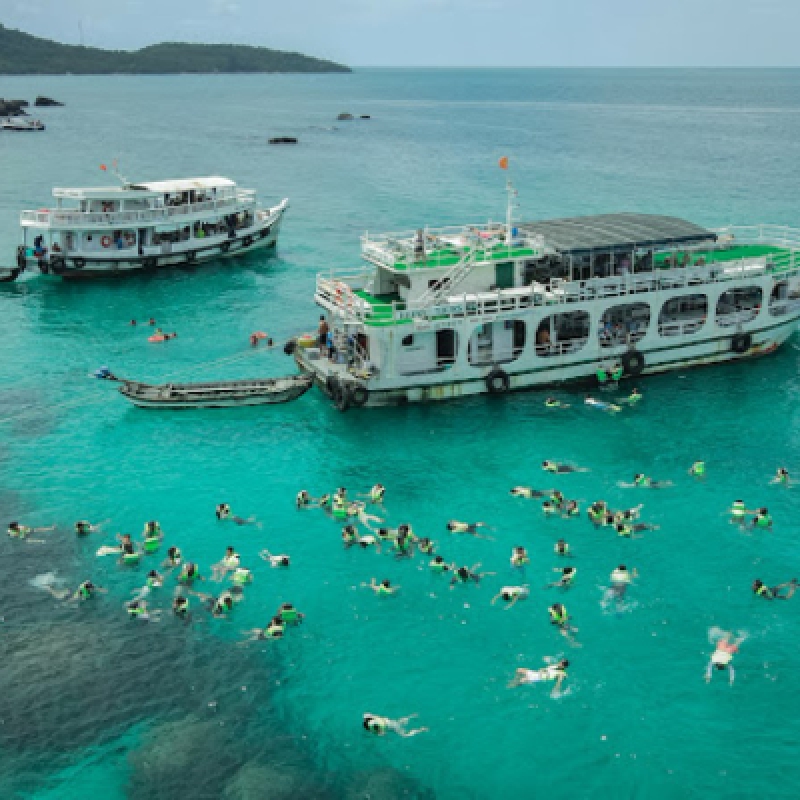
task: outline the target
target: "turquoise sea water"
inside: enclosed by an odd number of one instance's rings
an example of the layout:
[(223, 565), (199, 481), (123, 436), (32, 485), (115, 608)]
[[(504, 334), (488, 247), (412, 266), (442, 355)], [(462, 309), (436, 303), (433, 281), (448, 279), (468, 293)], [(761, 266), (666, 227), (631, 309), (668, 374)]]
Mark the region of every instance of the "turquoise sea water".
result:
[[(497, 157), (509, 154), (524, 219), (625, 209), (677, 214), (704, 224), (771, 222), (797, 225), (795, 193), (800, 177), (800, 71), (378, 71), (342, 76), (27, 78), (0, 81), (2, 97), (55, 96), (67, 107), (41, 112), (49, 128), (43, 136), (0, 136), (0, 263), (13, 261), (19, 209), (48, 206), (50, 187), (100, 184), (98, 164), (119, 156), (123, 173), (138, 180), (221, 173), (292, 205), (275, 255), (117, 282), (70, 285), (37, 277), (0, 290), (0, 520), (60, 526), (42, 545), (0, 541), (0, 797), (58, 798), (467, 797), (741, 797), (798, 786), (798, 602), (756, 601), (748, 588), (756, 576), (772, 584), (800, 575), (796, 517), (800, 489), (768, 485), (778, 465), (800, 474), (796, 336), (775, 357), (649, 379), (640, 406), (613, 417), (581, 407), (548, 412), (539, 393), (340, 414), (316, 391), (289, 406), (174, 414), (140, 411), (86, 373), (101, 365), (141, 379), (281, 375), (293, 368), (280, 349), (250, 353), (247, 334), (263, 328), (279, 341), (314, 324), (313, 283), (316, 270), (356, 265), (361, 232), (501, 217), (505, 203)], [(93, 553), (110, 535), (76, 541), (70, 526), (79, 518), (109, 521), (106, 531), (139, 534), (146, 519), (158, 518), (168, 538), (207, 573), (231, 543), (256, 575), (231, 623), (213, 620), (198, 609), (188, 628), (167, 616), (156, 626), (128, 621), (121, 605), (152, 564), (131, 571)], [(445, 557), (496, 572), (480, 585), (452, 589), (428, 572), (426, 559), (398, 562), (388, 554), (342, 549), (338, 526), (318, 511), (295, 511), (295, 492), (364, 491), (377, 480), (387, 485), (387, 519), (434, 538)], [(508, 497), (516, 484), (561, 488), (567, 496), (624, 507), (644, 502), (643, 517), (661, 529), (629, 542), (580, 520), (545, 520), (536, 502)], [(721, 675), (704, 684), (709, 626), (748, 631), (732, 688)], [(551, 700), (545, 687), (504, 688), (516, 669), (564, 653), (572, 662), (565, 696)], [(27, 581), (53, 569), (71, 586), (89, 577), (111, 590), (89, 606), (65, 608)], [(279, 643), (237, 646), (241, 630), (263, 625), (282, 600), (292, 600), (307, 617)], [(369, 739), (359, 725), (364, 710), (396, 717), (417, 711), (430, 732), (412, 739)], [(507, 612), (489, 602), (500, 587), (520, 580), (507, 569), (510, 549), (519, 543), (529, 548), (531, 597)], [(775, 532), (747, 534), (729, 525), (725, 511), (737, 497), (773, 512)], [(539, 588), (554, 578), (553, 542), (563, 535), (573, 546), (578, 583), (565, 595)], [(622, 561), (640, 572), (621, 614), (601, 605), (610, 570)], [(569, 648), (547, 622), (547, 605), (563, 600), (579, 629), (580, 648)], [(490, 522), (495, 542), (449, 535), (444, 524), (452, 518)], [(127, 321), (152, 316), (179, 339), (157, 347)], [(263, 522), (261, 529), (216, 522), (213, 506), (223, 501)], [(676, 485), (663, 491), (629, 490), (616, 485), (640, 470)], [(544, 457), (585, 465), (591, 472), (550, 478), (538, 468)], [(397, 597), (379, 599), (358, 585), (374, 576), (402, 586)], [(293, 556), (289, 571), (270, 570), (256, 555), (264, 547)], [(299, 135), (297, 148), (269, 148), (268, 135)], [(696, 458), (709, 464), (704, 481), (690, 480), (685, 471)], [(370, 114), (372, 120), (336, 123), (339, 111)], [(171, 581), (154, 604), (169, 607)]]

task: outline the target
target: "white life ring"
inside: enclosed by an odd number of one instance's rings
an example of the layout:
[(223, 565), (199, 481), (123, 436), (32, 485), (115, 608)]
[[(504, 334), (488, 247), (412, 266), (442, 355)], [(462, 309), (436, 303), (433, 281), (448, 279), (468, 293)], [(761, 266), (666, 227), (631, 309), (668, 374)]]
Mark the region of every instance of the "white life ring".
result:
[(110, 247), (112, 242), (111, 237), (106, 235), (101, 238), (101, 244), (103, 248), (108, 248)]

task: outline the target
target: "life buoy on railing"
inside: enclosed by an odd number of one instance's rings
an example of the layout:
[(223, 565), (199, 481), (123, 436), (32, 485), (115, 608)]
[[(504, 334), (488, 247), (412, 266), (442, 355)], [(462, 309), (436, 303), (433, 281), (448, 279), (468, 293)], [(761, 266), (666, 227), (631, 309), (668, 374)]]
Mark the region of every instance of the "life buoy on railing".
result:
[(738, 355), (743, 355), (752, 347), (752, 336), (748, 333), (740, 333), (733, 336), (731, 340), (731, 350)]
[(110, 236), (105, 235), (101, 239), (101, 244), (103, 248), (110, 248), (111, 244), (112, 244), (112, 240)]

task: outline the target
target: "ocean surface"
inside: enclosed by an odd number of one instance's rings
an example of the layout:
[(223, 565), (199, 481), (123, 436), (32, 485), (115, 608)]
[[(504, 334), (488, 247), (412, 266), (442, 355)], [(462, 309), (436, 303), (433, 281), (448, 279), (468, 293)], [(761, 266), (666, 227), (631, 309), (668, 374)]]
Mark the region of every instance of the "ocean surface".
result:
[[(751, 596), (754, 577), (773, 585), (800, 575), (799, 488), (769, 485), (778, 465), (800, 475), (798, 337), (767, 359), (646, 379), (640, 406), (612, 416), (582, 407), (580, 396), (559, 395), (572, 409), (546, 410), (541, 392), (341, 414), (316, 390), (288, 406), (175, 413), (138, 410), (88, 373), (104, 364), (123, 376), (157, 380), (283, 375), (294, 369), (281, 349), (251, 351), (249, 332), (264, 329), (278, 342), (315, 326), (314, 277), (322, 269), (358, 266), (360, 233), (503, 218), (505, 198), (497, 157), (508, 155), (523, 219), (623, 210), (677, 214), (707, 225), (767, 222), (797, 225), (800, 176), (800, 70), (360, 70), (350, 75), (1, 78), (0, 96), (50, 95), (67, 106), (41, 110), (46, 134), (0, 137), (0, 264), (13, 264), (19, 210), (49, 206), (51, 187), (102, 185), (112, 179), (97, 168), (117, 157), (122, 174), (137, 181), (219, 173), (255, 188), (266, 201), (292, 200), (276, 254), (112, 282), (72, 284), (35, 275), (0, 290), (0, 521), (58, 527), (35, 543), (0, 540), (0, 798), (47, 800), (326, 798), (745, 798), (766, 792), (792, 795), (800, 783), (799, 599), (769, 602)], [(128, 569), (94, 552), (120, 531), (139, 535), (152, 518), (206, 577), (230, 544), (256, 576), (230, 621), (213, 620), (194, 598), (193, 620), (184, 626), (168, 612), (175, 579), (150, 597), (165, 617), (151, 625), (128, 620), (123, 604), (161, 555)], [(296, 511), (296, 492), (365, 491), (378, 480), (387, 486), (384, 517), (434, 539), (445, 558), (491, 572), (480, 584), (450, 590), (419, 555), (409, 560), (341, 546), (339, 526), (318, 510)], [(580, 520), (545, 519), (537, 502), (508, 496), (519, 483), (621, 508), (643, 503), (642, 518), (661, 527), (629, 541)], [(711, 626), (746, 632), (732, 688), (722, 675), (703, 681)], [(548, 686), (505, 688), (517, 668), (562, 655), (572, 661), (563, 696), (551, 699)], [(286, 599), (307, 615), (282, 641), (241, 645), (243, 630), (262, 626)], [(360, 726), (364, 711), (397, 717), (415, 713), (429, 732), (410, 739), (369, 737)], [(508, 566), (513, 545), (529, 549), (531, 597), (508, 611), (489, 602), (502, 586), (521, 582)], [(69, 588), (90, 577), (109, 592), (79, 606), (64, 605), (29, 581), (51, 571)], [(747, 533), (729, 524), (726, 510), (736, 498), (771, 509), (774, 531)], [(541, 588), (555, 578), (553, 544), (561, 536), (570, 542), (579, 576), (570, 592)], [(640, 573), (621, 608), (602, 602), (610, 571), (622, 562)], [(547, 605), (565, 602), (583, 647), (570, 647), (548, 622)], [(447, 533), (450, 518), (488, 523), (493, 541)], [(148, 327), (128, 324), (151, 317), (180, 336), (166, 345), (147, 344)], [(544, 458), (577, 463), (591, 471), (551, 478), (538, 468)], [(639, 471), (675, 485), (661, 492), (620, 488)], [(213, 508), (221, 501), (262, 526), (217, 522)], [(359, 585), (373, 577), (400, 585), (397, 597), (377, 597)], [(289, 570), (273, 570), (257, 556), (261, 549), (292, 555)], [(75, 520), (105, 521), (104, 532), (79, 540), (71, 530)], [(297, 148), (268, 147), (266, 139), (278, 135), (298, 135)], [(686, 476), (696, 458), (708, 462), (703, 481)], [(342, 110), (372, 119), (335, 122)], [(208, 579), (199, 591), (222, 590)]]

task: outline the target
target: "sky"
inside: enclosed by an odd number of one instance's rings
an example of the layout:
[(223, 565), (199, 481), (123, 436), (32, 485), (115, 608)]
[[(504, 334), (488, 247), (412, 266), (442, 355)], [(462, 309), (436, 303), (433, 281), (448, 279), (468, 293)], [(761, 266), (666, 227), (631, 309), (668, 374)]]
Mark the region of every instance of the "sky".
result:
[(79, 43), (82, 26), (84, 44), (105, 48), (132, 49), (162, 41), (231, 42), (295, 51), (357, 66), (794, 66), (800, 64), (796, 33), (800, 28), (800, 0), (0, 0), (0, 24), (67, 43)]

